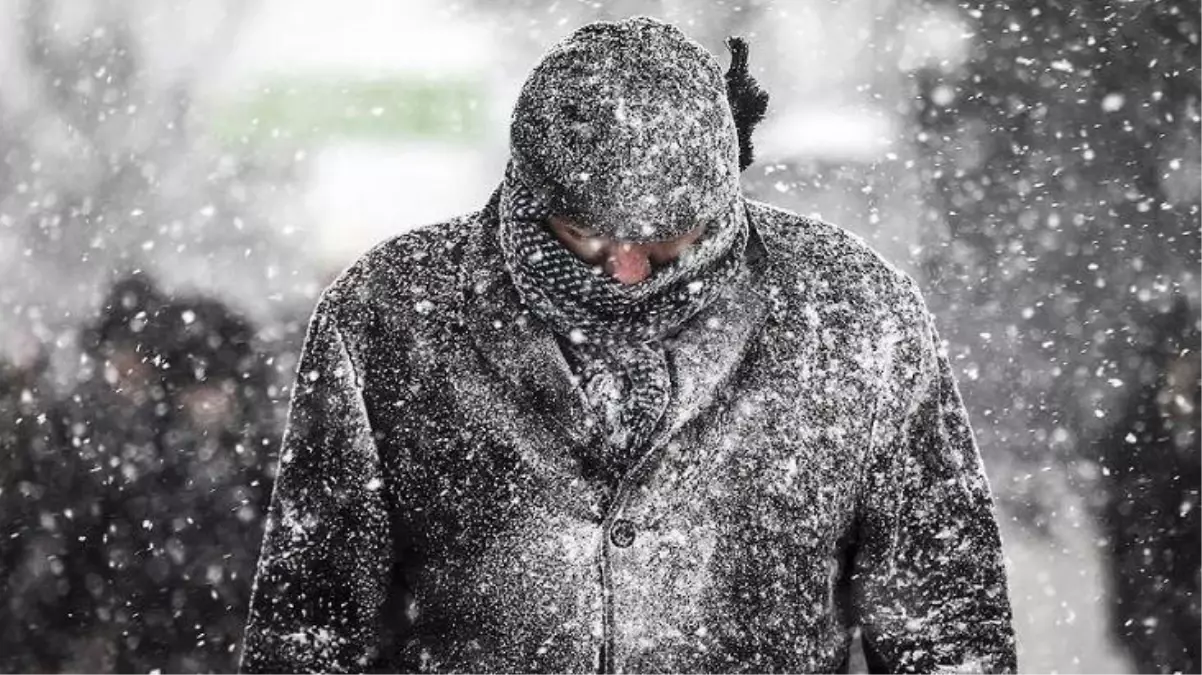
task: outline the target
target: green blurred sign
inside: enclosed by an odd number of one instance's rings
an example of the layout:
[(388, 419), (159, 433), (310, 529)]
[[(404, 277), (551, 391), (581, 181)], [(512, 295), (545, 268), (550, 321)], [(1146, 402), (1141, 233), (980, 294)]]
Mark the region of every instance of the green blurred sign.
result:
[(269, 85), (228, 107), (216, 117), (215, 131), (219, 137), (236, 142), (255, 142), (281, 139), (310, 141), (336, 137), (430, 139), (448, 141), (473, 141), (481, 135), (484, 127), (483, 88), (479, 83), (463, 80), (436, 80), (414, 78), (364, 81), (298, 81)]

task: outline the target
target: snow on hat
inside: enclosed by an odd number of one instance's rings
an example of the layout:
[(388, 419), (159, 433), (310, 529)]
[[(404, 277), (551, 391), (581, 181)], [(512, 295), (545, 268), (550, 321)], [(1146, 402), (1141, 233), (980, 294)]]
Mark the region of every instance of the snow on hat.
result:
[[(548, 51), (524, 84), (513, 114), (510, 139), (513, 171), (526, 186), (541, 193), (556, 213), (565, 215), (606, 236), (633, 241), (651, 241), (673, 238), (720, 217), (739, 196), (738, 172), (751, 160), (749, 142), (740, 157), (740, 136), (762, 118), (767, 98), (746, 75), (746, 45), (735, 38), (729, 42), (735, 57), (732, 73), (741, 65), (743, 78), (732, 84), (713, 55), (670, 24), (640, 16), (617, 22), (594, 22), (575, 31)], [(727, 91), (750, 85), (751, 119), (744, 112), (738, 130)]]

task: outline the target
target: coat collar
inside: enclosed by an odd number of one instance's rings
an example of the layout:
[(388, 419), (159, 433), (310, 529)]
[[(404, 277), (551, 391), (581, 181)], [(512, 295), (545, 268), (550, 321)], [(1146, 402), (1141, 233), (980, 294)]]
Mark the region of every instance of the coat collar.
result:
[[(521, 302), (507, 272), (496, 236), (497, 225), (494, 200), (485, 208), (469, 234), (460, 270), (460, 281), (465, 311), (462, 320), (478, 351), (491, 366), (493, 374), (516, 399), (528, 402), (533, 413), (543, 418), (544, 427), (553, 431), (563, 443), (575, 448), (595, 441), (598, 436), (586, 423), (587, 409), (584, 395), (550, 328), (537, 319)], [(667, 344), (674, 386), (667, 412), (649, 441), (647, 455), (652, 454), (709, 406), (745, 356), (754, 333), (764, 324), (771, 303), (762, 288), (764, 269), (769, 259), (751, 220), (746, 271), (703, 311), (691, 318)]]

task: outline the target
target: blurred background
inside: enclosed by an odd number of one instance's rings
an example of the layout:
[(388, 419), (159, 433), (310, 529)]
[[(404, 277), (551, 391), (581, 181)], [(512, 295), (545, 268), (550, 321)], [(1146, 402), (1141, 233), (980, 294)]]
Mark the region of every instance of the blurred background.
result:
[(482, 206), (502, 175), (509, 114), (524, 76), (552, 42), (585, 22), (647, 13), (677, 24), (726, 62), (725, 35), (749, 37), (752, 71), (772, 97), (743, 185), (752, 197), (837, 223), (857, 233), (921, 284), (950, 351), (997, 497), (1010, 572), (1022, 670), (1033, 672), (1199, 672), (1199, 464), (1200, 138), (1199, 4), (1194, 0), (1011, 0), (624, 1), (441, 0), (0, 0), (0, 575), (0, 671), (230, 671), (234, 669), (298, 349), (317, 294), (345, 266), (380, 239)]

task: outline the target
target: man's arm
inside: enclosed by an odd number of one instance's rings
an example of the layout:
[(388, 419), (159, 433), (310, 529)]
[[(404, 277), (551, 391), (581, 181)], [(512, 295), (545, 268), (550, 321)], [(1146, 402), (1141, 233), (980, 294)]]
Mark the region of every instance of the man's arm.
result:
[(894, 359), (894, 373), (903, 384), (879, 407), (861, 503), (861, 533), (853, 574), (853, 591), (869, 668), (874, 672), (1011, 672), (1016, 670), (1016, 655), (1003, 555), (990, 491), (965, 410), (946, 355), (941, 348), (930, 314), (922, 307), (922, 337), (900, 347)]
[(301, 357), (252, 596), (241, 667), (246, 672), (362, 671), (375, 656), (379, 614), (388, 584), (392, 550), (381, 466), (354, 364), (336, 324), (327, 293), (311, 320)]

